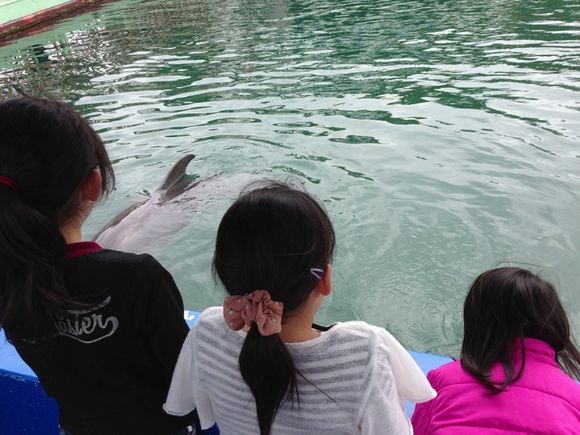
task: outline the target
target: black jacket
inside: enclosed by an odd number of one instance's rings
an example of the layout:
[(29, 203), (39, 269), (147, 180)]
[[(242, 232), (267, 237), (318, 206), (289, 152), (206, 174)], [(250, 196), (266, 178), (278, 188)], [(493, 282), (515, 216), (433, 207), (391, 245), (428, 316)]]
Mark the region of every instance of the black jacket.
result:
[(80, 301), (87, 303), (87, 308), (72, 310), (67, 316), (52, 319), (53, 330), (47, 336), (32, 343), (17, 340), (13, 343), (24, 361), (34, 370), (47, 393), (56, 399), (60, 406), (60, 425), (75, 435), (167, 434), (185, 427), (196, 419), (194, 414), (181, 418), (167, 416), (162, 409), (174, 367), (183, 342), (188, 332), (188, 327), (183, 318), (183, 301), (171, 275), (152, 256), (131, 254), (108, 250), (99, 250), (98, 245), (92, 244), (97, 247), (79, 256), (72, 255), (66, 262), (64, 274), (66, 289)]

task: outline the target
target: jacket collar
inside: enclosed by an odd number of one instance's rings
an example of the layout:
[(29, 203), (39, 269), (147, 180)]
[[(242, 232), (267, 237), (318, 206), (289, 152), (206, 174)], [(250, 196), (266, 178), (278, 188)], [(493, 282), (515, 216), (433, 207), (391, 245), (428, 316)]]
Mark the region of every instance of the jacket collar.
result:
[(80, 242), (74, 243), (67, 245), (65, 256), (66, 260), (77, 258), (87, 254), (100, 251), (103, 248), (95, 242), (89, 241), (84, 242)]
[[(558, 366), (556, 359), (556, 351), (547, 343), (541, 340), (533, 338), (525, 337), (524, 340), (524, 344), (526, 359), (531, 358), (539, 361), (548, 363), (555, 366)], [(517, 344), (514, 348), (514, 354), (517, 355), (521, 354), (521, 346)], [(518, 344), (520, 341), (518, 339)]]

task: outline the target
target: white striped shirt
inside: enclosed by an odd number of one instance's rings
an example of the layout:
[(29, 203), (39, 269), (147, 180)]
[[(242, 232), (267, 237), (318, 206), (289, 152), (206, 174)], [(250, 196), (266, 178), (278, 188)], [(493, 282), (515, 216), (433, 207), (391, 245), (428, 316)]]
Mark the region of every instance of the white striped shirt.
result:
[[(359, 321), (338, 323), (318, 337), (304, 342), (286, 344), (297, 368), (308, 381), (297, 376), (300, 403), (282, 402), (272, 426), (271, 435), (294, 435), (310, 433), (339, 435), (366, 434), (370, 435), (389, 434), (412, 434), (412, 429), (403, 409), (404, 400), (421, 402), (432, 399), (435, 394), (425, 377), (409, 354), (386, 330)], [(205, 310), (185, 341), (174, 372), (170, 390), (164, 408), (171, 415), (184, 415), (197, 407), (203, 429), (210, 428), (216, 421), (222, 435), (250, 435), (259, 433), (254, 397), (240, 375), (238, 360), (246, 332), (229, 330), (224, 320), (222, 307), (212, 307)]]

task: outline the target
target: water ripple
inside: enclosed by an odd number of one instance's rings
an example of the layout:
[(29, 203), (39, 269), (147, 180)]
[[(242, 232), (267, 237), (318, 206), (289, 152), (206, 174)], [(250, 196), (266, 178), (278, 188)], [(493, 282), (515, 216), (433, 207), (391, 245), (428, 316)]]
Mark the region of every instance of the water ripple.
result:
[[(175, 159), (190, 151), (198, 155), (189, 169), (198, 177), (233, 173), (302, 181), (324, 201), (336, 224), (339, 242), (335, 268), (336, 287), (331, 303), (322, 308), (321, 322), (360, 318), (389, 327), (410, 348), (456, 354), (461, 332), (460, 308), (467, 284), (478, 272), (503, 260), (522, 261), (552, 268), (571, 313), (576, 333), (580, 334), (580, 294), (577, 290), (580, 237), (577, 222), (580, 211), (580, 4), (574, 0), (495, 1), (375, 0), (297, 0), (250, 1), (121, 0), (62, 21), (41, 32), (0, 47), (0, 78), (5, 96), (13, 83), (30, 92), (65, 98), (88, 117), (107, 143), (120, 181), (114, 197), (95, 211), (87, 229), (92, 233), (117, 212), (153, 189)], [(194, 224), (172, 237), (173, 249), (163, 243), (147, 248), (165, 262), (175, 274), (189, 306), (199, 308), (221, 301), (208, 270), (217, 222), (231, 198), (217, 198), (205, 205)]]

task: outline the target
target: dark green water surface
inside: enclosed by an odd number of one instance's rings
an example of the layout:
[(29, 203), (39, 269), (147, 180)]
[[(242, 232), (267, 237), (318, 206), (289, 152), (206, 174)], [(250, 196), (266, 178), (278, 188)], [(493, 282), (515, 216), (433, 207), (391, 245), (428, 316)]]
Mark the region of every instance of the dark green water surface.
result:
[[(0, 46), (0, 77), (5, 94), (11, 82), (27, 90), (67, 99), (91, 121), (108, 145), (119, 181), (117, 191), (95, 211), (86, 228), (89, 237), (119, 211), (153, 191), (175, 159), (191, 151), (198, 156), (188, 171), (195, 176), (250, 173), (265, 177), (300, 180), (325, 203), (338, 231), (338, 247), (334, 267), (334, 294), (320, 312), (320, 322), (360, 319), (387, 327), (409, 348), (440, 353), (457, 353), (461, 337), (461, 305), (469, 282), (480, 272), (503, 261), (537, 263), (560, 290), (578, 337), (580, 328), (580, 2), (536, 0), (445, 1), (313, 0), (282, 1), (122, 0), (59, 22), (45, 31)], [(218, 198), (202, 207), (188, 227), (148, 248), (174, 273), (189, 308), (199, 309), (222, 302), (223, 291), (213, 283), (209, 267), (217, 224), (230, 199)]]

